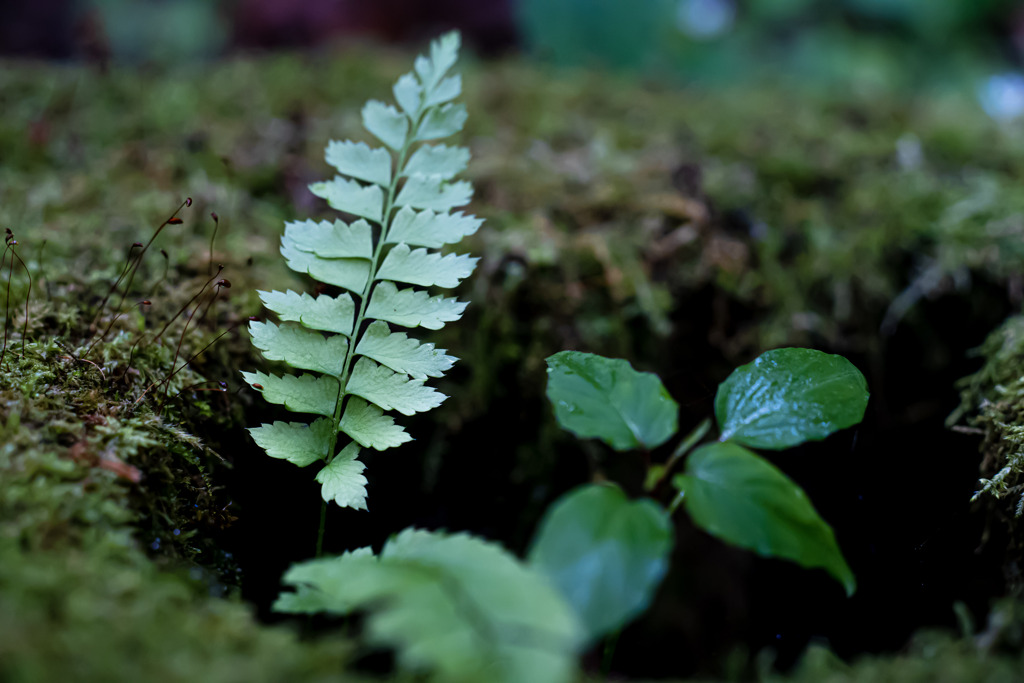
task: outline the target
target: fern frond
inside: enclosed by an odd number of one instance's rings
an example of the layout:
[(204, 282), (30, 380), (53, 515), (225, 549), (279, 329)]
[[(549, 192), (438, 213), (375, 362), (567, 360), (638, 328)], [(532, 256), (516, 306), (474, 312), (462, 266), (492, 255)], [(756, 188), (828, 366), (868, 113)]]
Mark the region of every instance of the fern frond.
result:
[(369, 639), (397, 649), (400, 663), (408, 669), (433, 672), (435, 680), (558, 683), (571, 679), (575, 653), (581, 643), (581, 628), (570, 608), (542, 574), (524, 564), (497, 545), (466, 535), (406, 529), (386, 543), (378, 558), (367, 548), (333, 558), (309, 561), (294, 566), (285, 574), (284, 582), (298, 588), (296, 592), (282, 593), (275, 604), (275, 611), (298, 613), (332, 612), (340, 615), (363, 609), (370, 610), (367, 625)]
[[(365, 510), (366, 480), (357, 457), (361, 448), (380, 450), (396, 447), (412, 439), (388, 412), (408, 415), (433, 409), (447, 397), (424, 383), (442, 376), (458, 359), (391, 327), (437, 329), (460, 318), (467, 304), (423, 288), (453, 288), (473, 272), (478, 259), (467, 255), (441, 254), (437, 250), (475, 232), (483, 221), (453, 210), (471, 201), (473, 185), (454, 178), (466, 168), (470, 154), (464, 147), (421, 143), (449, 136), (461, 130), (466, 118), (465, 106), (451, 102), (461, 94), (461, 77), (448, 74), (458, 57), (459, 35), (452, 32), (431, 44), (429, 56), (418, 57), (413, 71), (400, 77), (392, 89), (397, 106), (371, 99), (362, 110), (363, 127), (384, 146), (378, 147), (363, 142), (329, 141), (324, 160), (339, 173), (334, 178), (310, 185), (310, 191), (335, 209), (357, 218), (352, 221), (294, 221), (286, 223), (280, 251), (290, 269), (346, 291), (338, 296), (272, 291), (259, 292), (266, 307), (277, 315), (282, 324), (254, 322), (250, 325), (251, 340), (267, 359), (315, 373), (279, 376), (258, 372), (242, 374), (269, 401), (287, 409), (322, 416), (308, 425), (282, 421), (249, 430), (268, 455), (304, 466), (320, 461), (323, 465), (316, 476), (324, 501)], [(339, 433), (351, 440), (338, 452)]]

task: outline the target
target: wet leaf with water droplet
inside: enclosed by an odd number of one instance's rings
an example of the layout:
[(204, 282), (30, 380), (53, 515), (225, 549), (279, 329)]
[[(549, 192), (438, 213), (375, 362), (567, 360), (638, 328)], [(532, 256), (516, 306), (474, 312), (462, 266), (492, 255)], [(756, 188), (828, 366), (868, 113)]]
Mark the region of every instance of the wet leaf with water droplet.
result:
[(653, 449), (668, 440), (677, 430), (678, 406), (669, 395), (657, 375), (635, 371), (626, 360), (605, 358), (594, 354), (572, 351), (564, 351), (547, 358), (549, 377), (547, 395), (554, 407), (557, 420), (562, 427), (582, 438), (600, 438), (617, 450), (622, 451), (640, 448)]
[(859, 423), (863, 418), (869, 396), (866, 380), (860, 371), (844, 357), (810, 349), (784, 348), (766, 352), (751, 363), (735, 369), (719, 387), (715, 402), (715, 413), (721, 432), (720, 441), (732, 440), (756, 448), (779, 450), (811, 440), (820, 440), (837, 431)]

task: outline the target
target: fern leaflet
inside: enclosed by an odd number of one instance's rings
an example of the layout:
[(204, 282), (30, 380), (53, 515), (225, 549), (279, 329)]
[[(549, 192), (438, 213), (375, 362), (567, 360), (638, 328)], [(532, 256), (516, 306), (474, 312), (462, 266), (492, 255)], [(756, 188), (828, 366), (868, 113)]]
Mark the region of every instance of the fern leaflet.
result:
[(278, 612), (346, 614), (368, 609), (367, 636), (373, 643), (397, 648), (399, 664), (408, 670), (432, 673), (431, 681), (494, 681), (498, 683), (565, 683), (573, 678), (576, 653), (582, 643), (582, 630), (573, 611), (543, 574), (523, 563), (497, 545), (468, 535), (407, 529), (389, 540), (378, 557), (367, 547), (336, 557), (313, 560), (294, 565), (285, 575), (283, 580), (297, 589), (280, 595), (273, 608)]

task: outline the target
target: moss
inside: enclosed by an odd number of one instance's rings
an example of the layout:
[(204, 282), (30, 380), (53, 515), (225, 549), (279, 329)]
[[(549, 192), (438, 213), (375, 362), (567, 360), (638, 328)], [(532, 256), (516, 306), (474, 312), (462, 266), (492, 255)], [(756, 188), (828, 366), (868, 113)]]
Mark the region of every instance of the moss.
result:
[(1024, 373), (1024, 316), (1012, 316), (991, 334), (975, 352), (985, 361), (977, 372), (961, 381), (961, 405), (949, 418), (948, 423), (954, 428), (980, 435), (983, 458), (980, 468), (981, 479), (973, 499), (989, 509), (991, 542), (1006, 544), (1005, 572), (1009, 581), (1019, 589), (1024, 583), (1024, 526), (1021, 522), (1024, 515)]
[[(168, 381), (166, 394), (159, 382), (168, 375), (184, 321), (172, 321), (165, 340), (154, 341), (161, 319), (193, 297), (195, 284), (189, 277), (163, 287), (164, 304), (147, 315), (116, 317), (116, 302), (106, 306), (94, 319), (78, 297), (98, 302), (107, 285), (101, 268), (94, 279), (47, 283), (49, 295), (29, 299), (29, 335), (23, 341), (21, 319), (12, 320), (0, 380), (0, 632), (0, 679), (13, 682), (50, 681), (337, 680), (348, 651), (340, 639), (316, 645), (301, 642), (291, 630), (260, 625), (249, 606), (220, 596), (236, 592), (237, 567), (216, 542), (218, 532), (232, 520), (213, 481), (221, 460), (193, 433), (213, 430), (220, 418), (194, 387), (204, 379), (189, 365)], [(216, 331), (218, 315), (214, 312), (181, 340), (181, 359), (196, 353)], [(29, 291), (14, 287), (9, 297), (19, 308)], [(144, 270), (139, 285), (151, 286)], [(112, 320), (110, 335), (102, 332)]]
[(968, 681), (991, 683), (1007, 683), (1017, 680), (1024, 665), (1024, 603), (1010, 599), (1003, 601), (993, 609), (987, 627), (976, 635), (954, 638), (947, 634), (935, 632), (924, 632), (916, 635), (903, 653), (881, 657), (864, 657), (847, 665), (821, 646), (811, 646), (795, 671), (786, 677), (766, 676), (766, 681), (781, 681), (827, 683), (938, 683)]
[[(84, 65), (4, 64), (0, 72), (0, 226), (13, 228), (35, 281), (23, 354), (19, 309), (29, 297), (23, 273), (12, 273), (10, 344), (0, 377), (0, 563), (0, 654), (0, 677), (22, 680), (73, 678), (75, 660), (97, 680), (130, 680), (147, 659), (172, 676), (309, 680), (340, 667), (340, 641), (314, 646), (257, 624), (243, 605), (207, 596), (208, 589), (231, 592), (236, 568), (217, 541), (236, 513), (221, 487), (238, 453), (216, 451), (240, 426), (258, 420), (235, 370), (257, 366), (244, 335), (230, 333), (173, 378), (166, 393), (151, 384), (169, 374), (184, 321), (174, 323), (160, 342), (132, 347), (144, 332), (157, 330), (198, 291), (217, 262), (234, 284), (183, 342), (178, 363), (259, 308), (253, 289), (307, 287), (281, 263), (275, 244), (284, 219), (331, 215), (304, 187), (329, 173), (321, 157), (326, 139), (362, 138), (358, 112), (365, 99), (380, 96), (408, 63), (407, 54), (362, 51), (240, 58), (197, 69), (96, 71)], [(568, 448), (544, 407), (543, 357), (566, 347), (632, 359), (638, 368), (657, 370), (693, 408), (731, 367), (774, 344), (815, 345), (880, 361), (879, 327), (917, 326), (920, 301), (955, 289), (971, 306), (979, 301), (977, 282), (1010, 287), (1020, 269), (1024, 136), (993, 124), (972, 106), (937, 93), (851, 93), (827, 96), (771, 89), (709, 91), (637, 84), (603, 74), (544, 71), (510, 60), (465, 69), (475, 207), (489, 226), (465, 246), (484, 260), (464, 295), (473, 302), (465, 321), (431, 338), (463, 359), (451, 377), (443, 425), (418, 425), (419, 448), (392, 470), (371, 465), (373, 496), (431, 495), (463, 506), (436, 516), (455, 523), (494, 508), (525, 511), (486, 530), (521, 548), (548, 498), (578, 471), (549, 476)], [(151, 299), (151, 307), (128, 308), (85, 361), (79, 359), (95, 333), (88, 323), (133, 242), (144, 241), (187, 195), (195, 201), (153, 247), (129, 302)], [(1003, 369), (971, 394), (977, 399), (1013, 382), (1009, 355)], [(945, 342), (924, 330), (920, 357), (928, 360)], [(198, 392), (188, 387), (208, 379), (228, 382), (229, 393)], [(1009, 448), (993, 416), (990, 450)], [(220, 216), (220, 230), (210, 255), (213, 210)], [(485, 460), (475, 445), (493, 443)]]
[[(667, 335), (693, 288), (712, 282), (763, 316), (742, 341), (743, 351), (820, 339), (836, 345), (864, 346), (841, 332), (863, 321), (878, 319), (902, 291), (908, 294), (891, 314), (893, 325), (922, 297), (941, 290), (945, 277), (972, 271), (1001, 281), (1022, 264), (1019, 220), (1024, 202), (1016, 188), (1024, 137), (987, 120), (978, 108), (940, 93), (818, 95), (774, 89), (710, 91), (648, 88), (604, 74), (538, 71), (514, 62), (467, 67), (468, 130), (479, 209), (490, 222), (473, 247), (488, 254), (492, 272), (510, 252), (522, 258), (527, 281), (543, 280), (553, 265), (559, 288), (582, 296), (552, 300), (585, 325), (587, 341), (599, 340), (609, 300), (646, 332)], [(9, 162), (0, 173), (0, 224), (32, 231), (33, 246), (48, 238), (51, 258), (69, 256), (59, 236), (76, 231), (100, 231), (106, 237), (66, 266), (73, 272), (113, 258), (186, 194), (197, 200), (182, 225), (165, 236), (173, 267), (197, 258), (212, 228), (211, 209), (222, 217), (219, 255), (250, 254), (257, 260), (255, 280), (286, 278), (275, 254), (274, 236), (284, 218), (329, 212), (305, 190), (305, 183), (327, 173), (320, 154), (327, 138), (364, 137), (357, 117), (362, 101), (387, 90), (405, 56), (351, 51), (343, 55), (283, 56), (227, 61), (200, 72), (184, 68), (155, 74), (120, 69), (103, 76), (83, 67), (4, 69), (0, 89), (9, 112), (0, 128)]]
[(113, 547), (105, 548), (93, 544), (83, 549), (27, 551), (6, 539), (0, 540), (0, 560), (4, 567), (0, 582), (0, 677), (13, 683), (62, 680), (89, 681), (251, 681), (268, 680), (338, 681), (345, 650), (339, 641), (305, 646), (287, 629), (265, 627), (256, 622), (249, 608), (238, 602), (204, 595), (202, 583), (185, 577), (161, 572), (139, 552), (110, 538)]

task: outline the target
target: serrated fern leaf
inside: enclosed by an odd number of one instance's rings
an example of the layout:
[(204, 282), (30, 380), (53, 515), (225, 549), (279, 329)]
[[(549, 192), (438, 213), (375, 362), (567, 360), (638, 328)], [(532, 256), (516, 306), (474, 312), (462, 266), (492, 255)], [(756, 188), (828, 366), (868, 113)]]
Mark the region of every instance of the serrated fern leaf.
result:
[(353, 441), (332, 459), (330, 463), (320, 470), (316, 476), (316, 481), (322, 485), (322, 497), (325, 502), (333, 501), (342, 507), (351, 507), (357, 509), (366, 509), (366, 478), (362, 475), (365, 465), (356, 459), (360, 449), (358, 444)]
[(435, 213), (429, 210), (417, 212), (405, 206), (396, 214), (386, 238), (388, 243), (405, 243), (411, 246), (438, 248), (450, 243), (458, 242), (464, 237), (475, 233), (483, 221), (472, 216), (467, 216), (459, 212), (453, 214), (447, 213)]
[(334, 377), (318, 377), (309, 374), (276, 376), (258, 372), (253, 373), (243, 372), (242, 374), (246, 382), (255, 389), (261, 392), (265, 400), (271, 403), (284, 405), (288, 410), (295, 412), (303, 412), (326, 416), (332, 416), (338, 390), (338, 382)]
[(372, 226), (364, 220), (359, 220), (348, 225), (338, 219), (332, 223), (325, 221), (317, 222), (310, 220), (302, 222), (288, 222), (285, 227), (285, 236), (291, 243), (295, 249), (315, 254), (322, 258), (360, 258), (369, 260), (373, 258)]
[(415, 139), (417, 141), (424, 141), (447, 137), (461, 130), (467, 118), (467, 113), (463, 104), (449, 104), (441, 107), (429, 109), (417, 129)]
[(281, 320), (299, 322), (307, 327), (350, 336), (354, 327), (355, 305), (351, 296), (345, 293), (337, 297), (322, 295), (315, 298), (305, 293), (299, 294), (289, 290), (285, 292), (273, 291), (259, 291), (260, 298), (268, 309), (276, 313)]
[(355, 395), (347, 402), (339, 429), (363, 447), (383, 450), (401, 445), (413, 439), (401, 426), (395, 425), (393, 417), (384, 414), (380, 407), (369, 403)]
[(431, 92), (426, 101), (426, 106), (433, 106), (447, 102), (457, 97), (461, 94), (461, 76), (455, 75), (443, 79)]
[(356, 610), (369, 610), (367, 629), (370, 640), (396, 649), (399, 663), (407, 670), (432, 672), (437, 680), (554, 683), (570, 680), (574, 670), (574, 655), (581, 642), (581, 630), (570, 608), (544, 577), (497, 545), (468, 535), (407, 529), (387, 542), (378, 558), (365, 549), (335, 558), (316, 560), (295, 565), (285, 574), (284, 582), (297, 587), (297, 592), (282, 594), (273, 607), (276, 611), (306, 613), (321, 611), (343, 614)]
[(342, 174), (385, 187), (389, 186), (391, 179), (391, 156), (386, 150), (371, 148), (364, 143), (356, 143), (349, 141), (331, 141), (325, 151), (325, 158), (326, 162), (337, 169)]
[(441, 80), (456, 62), (461, 39), (457, 32), (450, 32), (432, 43), (430, 47), (430, 57), (419, 56), (414, 62), (415, 70), (423, 86), (428, 93), (434, 91)]
[(398, 103), (407, 116), (414, 117), (417, 115), (422, 105), (422, 98), (423, 88), (418, 79), (414, 73), (407, 73), (400, 77), (393, 87), (393, 93)]
[(382, 320), (406, 327), (422, 327), (433, 330), (441, 329), (445, 323), (456, 321), (461, 318), (467, 304), (452, 298), (440, 296), (430, 296), (427, 292), (410, 289), (399, 290), (392, 282), (383, 281), (374, 290), (366, 313), (366, 317)]
[[(480, 219), (450, 211), (471, 201), (472, 184), (454, 179), (467, 165), (470, 151), (461, 147), (419, 142), (446, 137), (461, 129), (466, 119), (465, 106), (452, 102), (461, 92), (461, 77), (449, 73), (457, 58), (460, 40), (454, 32), (432, 43), (429, 56), (417, 58), (414, 70), (400, 77), (392, 89), (398, 107), (371, 99), (361, 111), (364, 128), (384, 146), (348, 141), (330, 141), (324, 159), (339, 172), (334, 178), (310, 184), (310, 191), (338, 211), (357, 217), (352, 222), (303, 220), (286, 223), (280, 251), (290, 269), (346, 291), (337, 296), (272, 291), (259, 293), (264, 303), (284, 324), (253, 322), (249, 328), (253, 341), (266, 358), (321, 375), (278, 376), (262, 373), (243, 373), (245, 380), (268, 400), (292, 411), (324, 416), (303, 431), (298, 423), (277, 422), (251, 430), (254, 439), (273, 456), (304, 465), (323, 460), (324, 467), (317, 476), (324, 500), (365, 510), (365, 480), (356, 455), (360, 448), (388, 449), (412, 439), (387, 411), (410, 415), (437, 407), (446, 397), (424, 383), (429, 378), (442, 377), (456, 359), (389, 326), (435, 329), (460, 318), (467, 304), (415, 287), (454, 287), (471, 274), (478, 259), (466, 255), (440, 254), (436, 250), (478, 230)], [(352, 440), (338, 452), (339, 433)], [(396, 282), (414, 286), (399, 290)]]
[(408, 176), (419, 175), (432, 175), (444, 180), (448, 180), (464, 170), (468, 163), (470, 156), (469, 150), (462, 147), (450, 147), (443, 145), (423, 145), (412, 155), (403, 170), (403, 174)]
[(321, 417), (310, 424), (300, 423), (289, 423), (278, 421), (248, 430), (256, 443), (272, 457), (286, 459), (300, 467), (304, 467), (318, 460), (326, 460), (333, 437), (333, 429), (330, 420)]
[(420, 412), (424, 412), (440, 405), (447, 396), (423, 384), (425, 380), (410, 379), (407, 375), (397, 373), (366, 358), (360, 358), (356, 363), (345, 389), (346, 393), (362, 397), (386, 410), (394, 409), (405, 415), (410, 415)]
[(424, 286), (454, 287), (471, 274), (478, 259), (464, 255), (447, 254), (443, 256), (438, 253), (428, 252), (425, 248), (411, 249), (406, 244), (398, 244), (389, 252), (377, 274), (378, 279), (395, 281)]
[(409, 128), (408, 114), (403, 114), (394, 108), (379, 101), (371, 100), (364, 107), (362, 113), (363, 125), (371, 133), (395, 151), (400, 151), (405, 147)]
[(443, 180), (441, 176), (417, 174), (409, 175), (406, 182), (395, 201), (396, 206), (407, 206), (418, 209), (430, 209), (436, 211), (445, 211), (467, 204), (472, 197), (472, 185), (466, 181), (462, 181), (450, 183)]
[(391, 332), (387, 323), (376, 321), (369, 326), (357, 345), (356, 353), (372, 359), (396, 372), (410, 375), (413, 379), (424, 379), (428, 377), (441, 377), (454, 363), (457, 359), (445, 354), (445, 349), (435, 349), (433, 343), (422, 344), (410, 338), (403, 332)]
[(249, 326), (252, 342), (263, 354), (269, 360), (283, 361), (294, 367), (319, 372), (337, 377), (341, 375), (348, 344), (345, 336), (337, 335), (326, 338), (318, 332), (288, 323), (278, 326), (271, 322), (263, 323), (253, 320)]
[(370, 263), (360, 258), (343, 258), (325, 259), (308, 252), (298, 250), (290, 238), (284, 235), (281, 239), (280, 253), (284, 256), (288, 267), (302, 274), (307, 274), (323, 282), (343, 288), (355, 293), (361, 293), (365, 287), (370, 271)]
[(310, 191), (315, 195), (326, 200), (332, 208), (359, 216), (375, 222), (380, 222), (383, 210), (384, 200), (384, 194), (381, 187), (376, 185), (362, 186), (359, 182), (336, 176), (333, 180), (314, 183), (309, 186)]

